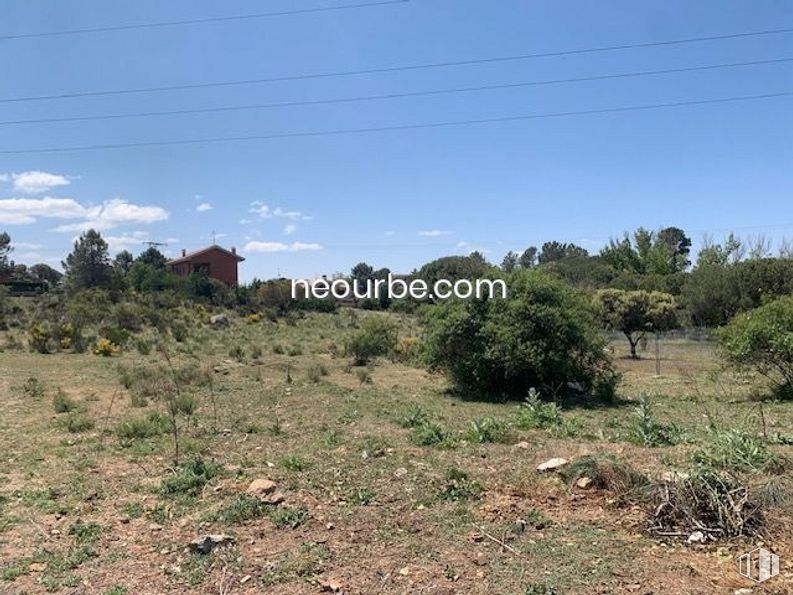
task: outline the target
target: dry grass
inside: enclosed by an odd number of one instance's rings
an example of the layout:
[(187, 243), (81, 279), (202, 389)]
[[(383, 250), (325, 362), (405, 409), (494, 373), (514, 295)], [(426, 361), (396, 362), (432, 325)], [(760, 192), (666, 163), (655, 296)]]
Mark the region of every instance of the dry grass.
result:
[[(182, 419), (184, 453), (220, 465), (220, 473), (189, 493), (164, 493), (162, 480), (173, 475), (171, 438), (168, 432), (121, 441), (115, 430), (122, 421), (165, 409), (155, 396), (134, 403), (129, 390), (121, 388), (117, 366), (141, 368), (161, 364), (156, 353), (144, 356), (128, 351), (119, 357), (0, 352), (0, 451), (6, 455), (0, 469), (0, 593), (317, 593), (327, 581), (338, 581), (346, 593), (523, 593), (528, 585), (546, 584), (560, 593), (714, 593), (737, 587), (732, 557), (747, 546), (734, 542), (721, 549), (691, 549), (677, 543), (663, 547), (645, 532), (643, 511), (629, 503), (618, 509), (606, 485), (581, 491), (558, 476), (545, 476), (534, 471), (537, 464), (554, 455), (572, 459), (595, 454), (626, 462), (650, 478), (684, 463), (690, 444), (650, 449), (627, 442), (632, 421), (632, 401), (611, 407), (564, 408), (563, 418), (576, 421), (564, 436), (549, 430), (511, 430), (509, 440), (491, 443), (470, 440), (472, 420), (490, 418), (508, 423), (515, 416), (518, 405), (461, 401), (446, 394), (444, 380), (421, 369), (381, 360), (368, 369), (371, 383), (360, 383), (347, 359), (333, 356), (355, 324), (349, 315), (311, 315), (293, 325), (234, 322), (229, 330), (194, 329), (186, 342), (170, 346), (176, 367), (197, 365), (212, 381), (191, 383), (187, 390), (198, 402), (198, 411)], [(757, 402), (748, 399), (758, 389), (749, 381), (722, 372), (709, 344), (682, 341), (663, 345), (662, 377), (656, 378), (653, 360), (622, 360), (623, 345), (615, 344), (618, 365), (626, 372), (620, 396), (633, 401), (643, 391), (655, 395), (654, 412), (664, 422), (680, 426), (695, 444), (714, 425), (793, 436), (793, 405), (765, 403), (760, 416)], [(399, 421), (418, 406), (429, 420), (460, 439), (442, 446), (417, 446)], [(53, 410), (52, 399), (59, 387), (96, 423), (92, 430), (71, 433)], [(271, 509), (250, 508), (241, 496), (253, 478), (269, 478), (277, 483), (285, 501)], [(235, 543), (206, 556), (184, 551), (190, 541), (206, 533), (230, 533)], [(94, 523), (101, 529), (87, 547), (68, 532), (75, 523)], [(36, 377), (44, 387), (44, 396), (31, 396), (23, 389), (26, 379)], [(451, 476), (455, 488), (477, 484), (464, 497), (447, 498)], [(784, 560), (793, 554), (788, 537), (772, 543)], [(401, 318), (402, 336), (420, 334), (411, 318)], [(241, 346), (243, 358), (229, 358), (230, 349)], [(481, 536), (483, 530), (509, 548)]]

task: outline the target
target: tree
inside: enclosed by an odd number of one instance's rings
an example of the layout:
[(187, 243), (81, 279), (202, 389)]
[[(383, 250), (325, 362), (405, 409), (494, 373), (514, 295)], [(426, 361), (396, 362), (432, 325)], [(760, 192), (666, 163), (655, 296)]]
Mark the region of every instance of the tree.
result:
[(636, 346), (646, 333), (667, 330), (676, 326), (677, 320), (674, 299), (672, 295), (659, 292), (637, 291), (627, 291), (616, 289), (605, 289), (597, 291), (594, 297), (595, 307), (599, 310), (602, 322), (608, 328), (621, 331), (629, 341), (631, 358), (637, 359)]
[(458, 388), (498, 398), (504, 395), (524, 398), (530, 388), (536, 388), (547, 396), (562, 396), (568, 389), (569, 383), (576, 383), (586, 390), (604, 396), (611, 396), (617, 378), (603, 349), (605, 342), (596, 324), (593, 310), (582, 294), (540, 271), (518, 271), (509, 277), (509, 299), (449, 300), (437, 305), (426, 316), (425, 355), (429, 368), (446, 372)]
[(373, 278), (374, 274), (374, 268), (363, 261), (354, 266), (351, 270), (351, 279), (355, 282), (362, 288), (366, 286), (367, 281)]
[(788, 398), (793, 397), (793, 312), (793, 296), (787, 296), (769, 303), (749, 312), (738, 315), (718, 333), (721, 352), (727, 361), (738, 369), (750, 369), (768, 378), (776, 394)]
[(657, 232), (654, 248), (658, 251), (666, 255), (668, 268), (668, 272), (673, 273), (685, 270), (690, 264), (688, 257), (690, 253), (691, 241), (682, 229), (675, 227), (666, 227)]
[(536, 264), (537, 258), (537, 248), (533, 246), (528, 248), (520, 255), (518, 263), (520, 268), (527, 269), (533, 268)]
[(64, 275), (49, 265), (43, 263), (39, 263), (30, 267), (30, 271), (37, 279), (48, 282), (53, 285), (58, 284)]
[(134, 261), (133, 255), (127, 250), (123, 250), (117, 254), (113, 261), (113, 268), (125, 276), (128, 273)]
[(541, 265), (559, 261), (564, 259), (584, 256), (588, 256), (588, 252), (583, 248), (571, 243), (562, 243), (555, 241), (551, 241), (543, 244), (538, 260)]
[(11, 245), (11, 239), (8, 233), (4, 232), (0, 234), (0, 274), (6, 273), (13, 265), (9, 259), (9, 254), (13, 249)]
[(158, 269), (164, 269), (166, 265), (167, 259), (155, 246), (151, 246), (136, 258), (135, 262), (149, 265)]
[(108, 246), (98, 231), (91, 229), (82, 234), (74, 244), (74, 249), (62, 264), (69, 284), (74, 289), (80, 289), (109, 286), (111, 279), (112, 268), (109, 261)]
[(644, 263), (639, 253), (638, 249), (634, 247), (628, 234), (626, 233), (621, 240), (610, 239), (609, 244), (600, 251), (600, 258), (606, 263), (618, 271), (626, 271), (640, 273), (644, 273)]
[(475, 252), (468, 256), (448, 256), (437, 259), (423, 265), (420, 270), (415, 273), (417, 277), (424, 280), (431, 286), (440, 279), (445, 279), (453, 282), (462, 279), (474, 279), (483, 277), (490, 268), (489, 264), (480, 253)]
[(501, 267), (506, 273), (510, 273), (517, 268), (519, 259), (518, 254), (510, 250), (504, 257), (502, 261)]

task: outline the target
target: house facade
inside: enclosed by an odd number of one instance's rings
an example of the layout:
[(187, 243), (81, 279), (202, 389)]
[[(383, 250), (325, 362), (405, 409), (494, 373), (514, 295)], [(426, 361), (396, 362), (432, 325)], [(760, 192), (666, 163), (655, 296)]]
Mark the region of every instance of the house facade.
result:
[(208, 277), (213, 278), (231, 286), (236, 286), (238, 282), (238, 264), (246, 259), (237, 254), (236, 249), (227, 250), (217, 245), (213, 245), (203, 249), (189, 253), (183, 249), (181, 257), (171, 260), (166, 263), (169, 269), (174, 273), (181, 276), (186, 276), (192, 273), (206, 273)]

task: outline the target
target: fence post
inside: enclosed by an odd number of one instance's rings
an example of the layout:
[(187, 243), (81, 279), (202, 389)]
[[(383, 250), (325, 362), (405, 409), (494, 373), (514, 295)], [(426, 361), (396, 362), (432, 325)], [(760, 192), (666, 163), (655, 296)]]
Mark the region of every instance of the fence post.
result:
[(654, 334), (655, 334), (655, 348), (656, 370), (656, 376), (661, 376), (660, 348), (660, 342), (659, 338), (660, 334), (657, 330)]

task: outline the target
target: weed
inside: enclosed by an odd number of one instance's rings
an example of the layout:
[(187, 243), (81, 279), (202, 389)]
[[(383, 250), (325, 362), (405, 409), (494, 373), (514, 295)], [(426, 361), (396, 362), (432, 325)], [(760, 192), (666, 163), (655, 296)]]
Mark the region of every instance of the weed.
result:
[(626, 464), (621, 463), (609, 456), (590, 455), (582, 457), (574, 461), (567, 467), (562, 470), (562, 476), (568, 483), (572, 483), (582, 478), (586, 478), (590, 480), (592, 487), (609, 491), (613, 493), (621, 500), (636, 499), (649, 483), (646, 477)]
[(266, 566), (265, 571), (260, 580), (265, 587), (289, 581), (295, 578), (309, 578), (320, 573), (324, 563), (331, 556), (327, 546), (310, 542), (302, 545), (299, 549), (284, 553)]
[(239, 494), (215, 514), (213, 518), (218, 521), (233, 524), (255, 519), (264, 516), (268, 507), (262, 500), (257, 497), (246, 494)]
[(234, 360), (241, 363), (245, 361), (245, 353), (242, 347), (238, 345), (233, 346), (229, 352), (229, 356)]
[(152, 411), (146, 416), (131, 418), (120, 423), (116, 428), (116, 434), (120, 439), (125, 440), (141, 439), (155, 437), (170, 431), (170, 420), (158, 412)]
[(409, 436), (410, 441), (414, 444), (420, 446), (427, 446), (450, 447), (454, 446), (456, 442), (453, 434), (439, 423), (433, 422), (427, 422), (412, 429)]
[(769, 451), (765, 443), (760, 439), (742, 431), (741, 430), (714, 431), (709, 442), (692, 453), (692, 459), (694, 463), (702, 467), (722, 470), (730, 472), (757, 471), (767, 470), (781, 461), (773, 452)]
[(425, 410), (418, 404), (412, 404), (403, 415), (398, 418), (397, 423), (404, 428), (414, 428), (419, 427), (429, 422), (429, 416)]
[(639, 399), (639, 403), (635, 410), (636, 420), (631, 430), (630, 437), (631, 441), (646, 447), (654, 447), (674, 445), (681, 441), (681, 431), (674, 426), (663, 425), (656, 420), (649, 397), (643, 394)]
[(309, 512), (304, 508), (294, 508), (285, 506), (281, 506), (274, 509), (270, 515), (270, 518), (275, 525), (281, 528), (289, 528), (294, 529), (306, 522), (309, 518)]
[(165, 495), (178, 495), (183, 494), (193, 496), (197, 496), (210, 481), (220, 473), (220, 466), (206, 461), (199, 457), (191, 457), (176, 467), (171, 474), (162, 481), (160, 492)]
[(373, 380), (372, 379), (371, 373), (368, 369), (364, 368), (358, 368), (355, 372), (356, 376), (358, 380), (360, 385), (368, 384), (372, 384)]
[(481, 484), (469, 478), (468, 474), (457, 468), (449, 468), (445, 475), (445, 482), (440, 492), (439, 497), (443, 500), (456, 502), (478, 498), (482, 490)]
[(527, 585), (524, 591), (524, 595), (558, 595), (558, 591), (553, 587), (545, 583), (532, 583)]
[(60, 389), (58, 391), (54, 397), (52, 402), (53, 408), (56, 413), (67, 413), (77, 408), (77, 403)]
[(296, 472), (300, 472), (305, 470), (308, 466), (308, 462), (300, 456), (296, 455), (288, 455), (281, 460), (281, 464), (285, 469)]
[(312, 364), (308, 369), (306, 373), (308, 381), (312, 383), (318, 383), (322, 377), (328, 375), (328, 371), (326, 367), (322, 364)]
[(90, 431), (95, 428), (95, 421), (84, 413), (72, 412), (64, 419), (64, 425), (68, 432), (73, 433), (78, 433)]
[(29, 399), (38, 399), (43, 398), (45, 390), (42, 382), (37, 377), (29, 377), (24, 383), (22, 389), (24, 396)]
[(290, 357), (294, 357), (299, 356), (303, 354), (302, 348), (299, 346), (295, 345), (291, 345), (287, 350), (286, 354)]
[(471, 421), (467, 436), (471, 441), (479, 443), (502, 443), (508, 441), (509, 437), (509, 429), (506, 423), (499, 419), (494, 417), (484, 416)]
[(279, 355), (283, 355), (285, 353), (285, 349), (283, 345), (282, 345), (278, 343), (272, 345), (272, 352), (275, 354)]
[(348, 495), (347, 500), (355, 505), (360, 506), (365, 506), (370, 504), (374, 499), (374, 493), (370, 490), (366, 488), (359, 488), (354, 490)]

